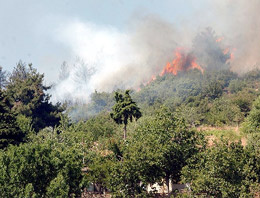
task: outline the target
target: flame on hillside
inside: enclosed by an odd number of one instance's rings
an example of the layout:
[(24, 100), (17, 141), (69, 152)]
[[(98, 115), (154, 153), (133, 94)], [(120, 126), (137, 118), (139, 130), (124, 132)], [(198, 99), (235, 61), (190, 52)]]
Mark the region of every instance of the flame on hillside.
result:
[[(149, 81), (141, 83), (144, 85), (142, 86), (147, 86), (148, 85), (154, 81), (155, 81), (157, 77), (155, 76), (157, 75), (152, 75), (152, 76)], [(138, 93), (141, 89), (139, 86), (137, 89), (137, 91)]]
[[(197, 62), (197, 58), (195, 55), (198, 49), (196, 48), (192, 50), (188, 51), (183, 48), (177, 48), (174, 53), (174, 59), (166, 64), (162, 70), (158, 75), (162, 76), (168, 73), (172, 74), (176, 76), (180, 72), (185, 72), (192, 69), (196, 69), (200, 71), (203, 75), (204, 71), (204, 70)], [(213, 44), (213, 50), (210, 48), (212, 48), (212, 44), (207, 48), (203, 49), (203, 52), (208, 52), (207, 49), (210, 52), (215, 52), (216, 54), (220, 53), (220, 58), (215, 58), (219, 56), (209, 56), (211, 55), (213, 54), (209, 53), (204, 53), (204, 57), (202, 56), (203, 57), (198, 56), (199, 60), (204, 58), (205, 61), (205, 56), (207, 57), (206, 60), (211, 60), (215, 61), (217, 63), (216, 65), (229, 64), (234, 58), (234, 54), (236, 50), (237, 49), (228, 47), (224, 48), (224, 44), (223, 43), (224, 37), (220, 37), (214, 40), (216, 44), (215, 47)], [(152, 75), (152, 76), (149, 81), (144, 82), (143, 85), (145, 86), (156, 80), (156, 75)], [(207, 63), (202, 64), (207, 66), (204, 68), (206, 69), (208, 64), (212, 63), (210, 61), (209, 63), (205, 62)], [(208, 57), (212, 58), (208, 59)]]
[(225, 37), (220, 37), (216, 39), (216, 41), (217, 43), (221, 42), (224, 38)]
[(196, 57), (191, 53), (185, 53), (185, 51), (180, 48), (178, 48), (175, 53), (175, 59), (172, 61), (167, 63), (166, 65), (160, 74), (160, 76), (162, 76), (167, 73), (172, 73), (173, 75), (177, 75), (179, 71), (187, 71), (191, 69), (197, 69), (201, 71), (203, 74), (204, 70), (196, 63)]
[[(191, 52), (187, 53), (181, 48), (177, 48), (177, 49), (175, 52), (175, 59), (174, 59), (170, 62), (168, 62), (159, 75), (162, 76), (166, 74), (167, 73), (173, 73), (171, 74), (176, 75), (181, 71), (187, 71), (191, 69), (197, 69), (201, 71), (203, 74), (204, 70), (196, 63), (196, 58)], [(155, 80), (156, 80), (156, 75), (152, 75), (152, 76), (149, 81), (143, 83), (144, 86), (146, 86)], [(140, 91), (141, 89), (142, 88), (138, 88), (137, 91)]]
[(152, 81), (156, 80), (156, 76), (154, 75), (152, 75), (151, 79), (146, 83), (144, 85), (150, 84)]
[(227, 48), (224, 50), (223, 49), (223, 54), (227, 55), (228, 54), (229, 55), (229, 59), (226, 61), (230, 61), (229, 62), (233, 60), (234, 59), (234, 55), (236, 50), (236, 48), (231, 48), (233, 49)]

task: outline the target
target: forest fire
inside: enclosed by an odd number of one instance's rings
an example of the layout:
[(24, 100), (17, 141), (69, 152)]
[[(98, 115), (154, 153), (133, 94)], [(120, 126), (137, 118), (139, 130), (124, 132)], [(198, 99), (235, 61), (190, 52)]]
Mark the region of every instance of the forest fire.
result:
[(178, 48), (175, 53), (176, 58), (171, 62), (168, 62), (160, 74), (160, 76), (162, 76), (167, 73), (172, 73), (173, 75), (177, 75), (179, 71), (186, 71), (192, 69), (197, 69), (201, 71), (203, 73), (204, 70), (196, 63), (196, 57), (191, 53), (185, 53), (183, 49)]
[[(166, 74), (167, 73), (173, 73), (171, 74), (176, 75), (181, 71), (187, 71), (191, 69), (197, 69), (203, 73), (204, 71), (196, 62), (196, 58), (191, 52), (187, 53), (181, 48), (177, 48), (177, 49), (175, 52), (175, 58), (172, 62), (168, 62), (159, 75), (162, 76)], [(155, 80), (156, 80), (156, 75), (152, 75), (152, 76), (148, 82), (143, 83), (144, 86), (148, 85)], [(142, 88), (138, 88), (137, 91), (140, 91), (141, 89)]]
[(220, 37), (216, 39), (216, 41), (217, 43), (221, 42), (224, 38), (225, 37)]
[(223, 54), (225, 55), (229, 55), (229, 57), (227, 61), (232, 61), (234, 58), (234, 54), (236, 50), (236, 48), (231, 49), (229, 48), (225, 48), (227, 49), (223, 50)]
[(149, 84), (153, 81), (156, 80), (156, 76), (154, 75), (152, 75), (151, 79), (145, 84)]
[[(236, 48), (231, 49), (228, 47), (226, 48), (222, 51), (224, 55), (228, 55), (229, 56), (227, 60), (226, 59), (226, 63), (228, 60), (229, 62), (233, 60), (234, 58), (234, 53), (236, 50)], [(220, 43), (223, 39), (224, 41), (224, 37), (218, 37), (220, 38), (216, 39), (216, 43)]]
[[(159, 74), (160, 77), (168, 73), (176, 76), (180, 72), (185, 72), (189, 70), (196, 69), (200, 71), (203, 75), (204, 70), (220, 70), (225, 68), (229, 68), (231, 62), (233, 61), (235, 52), (236, 49), (229, 46), (227, 46), (223, 43), (224, 37), (218, 37), (214, 36), (214, 32), (209, 29), (203, 34), (199, 34), (194, 41), (194, 45), (192, 49), (187, 50), (181, 47), (177, 48), (174, 53), (174, 59), (166, 64)], [(145, 86), (156, 80), (156, 75), (153, 75), (149, 80), (142, 84)]]

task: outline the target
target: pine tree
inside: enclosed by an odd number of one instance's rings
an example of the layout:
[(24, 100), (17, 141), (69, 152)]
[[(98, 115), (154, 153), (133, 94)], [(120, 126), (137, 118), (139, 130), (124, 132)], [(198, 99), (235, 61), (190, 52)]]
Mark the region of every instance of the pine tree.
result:
[(120, 93), (116, 92), (115, 93), (116, 104), (113, 106), (111, 116), (117, 124), (124, 124), (124, 140), (126, 140), (126, 133), (127, 131), (126, 129), (129, 119), (131, 123), (132, 122), (134, 117), (136, 120), (140, 118), (142, 115), (139, 108), (136, 104), (132, 99), (129, 93), (130, 91), (131, 90), (126, 90), (124, 95)]
[(27, 67), (23, 62), (19, 62), (16, 67), (13, 71), (9, 79), (6, 92), (7, 91), (8, 95), (12, 100), (13, 107), (12, 109), (15, 113), (24, 115), (32, 120), (32, 125), (36, 132), (43, 128), (49, 126), (53, 127), (59, 123), (60, 117), (61, 112), (64, 110), (59, 103), (54, 106), (50, 101), (50, 94), (44, 93), (52, 87), (43, 85), (44, 75), (37, 72), (37, 70), (33, 68), (31, 64)]
[(11, 104), (4, 92), (0, 89), (0, 149), (2, 149), (6, 147), (10, 144), (18, 144), (23, 141), (23, 139), (25, 135), (20, 129), (17, 124), (15, 115), (11, 112), (12, 105)]

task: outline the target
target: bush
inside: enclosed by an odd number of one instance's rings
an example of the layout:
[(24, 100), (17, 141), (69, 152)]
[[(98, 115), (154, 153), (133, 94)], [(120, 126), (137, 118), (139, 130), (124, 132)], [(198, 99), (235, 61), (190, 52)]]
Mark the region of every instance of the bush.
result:
[(252, 109), (246, 119), (242, 126), (242, 130), (246, 133), (260, 132), (260, 97), (259, 97), (254, 101)]

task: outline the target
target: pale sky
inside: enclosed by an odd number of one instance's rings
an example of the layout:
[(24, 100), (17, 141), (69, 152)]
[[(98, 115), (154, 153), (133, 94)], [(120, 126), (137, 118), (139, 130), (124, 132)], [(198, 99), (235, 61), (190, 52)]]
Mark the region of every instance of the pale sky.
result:
[[(183, 47), (188, 50), (196, 50), (193, 45), (193, 39), (208, 27), (213, 28), (216, 37), (224, 38), (221, 42), (222, 47), (234, 51), (234, 59), (229, 63), (232, 70), (239, 73), (245, 72), (260, 65), (260, 33), (260, 11), (260, 0), (127, 0), (0, 0), (0, 66), (10, 72), (20, 60), (26, 63), (31, 63), (41, 73), (45, 74), (46, 83), (54, 85), (51, 91), (54, 100), (59, 101), (69, 97), (86, 101), (93, 91), (111, 91), (117, 89), (135, 88), (150, 80), (151, 76), (159, 74), (167, 62), (172, 61), (174, 57), (174, 51), (179, 47)], [(65, 78), (59, 80), (59, 73), (61, 66), (65, 60), (68, 64), (68, 70)], [(77, 57), (81, 59), (84, 63), (76, 61)], [(89, 70), (96, 71), (90, 74)]]
[(60, 31), (56, 31), (62, 27), (66, 28), (67, 24), (73, 21), (79, 21), (82, 23), (89, 23), (94, 24), (99, 27), (110, 27), (114, 28), (119, 32), (123, 32), (127, 31), (128, 26), (133, 18), (140, 16), (151, 15), (155, 15), (166, 21), (180, 25), (181, 20), (187, 20), (199, 9), (207, 4), (205, 0), (137, 0), (45, 0), (0, 0), (0, 65), (6, 70), (11, 71), (19, 60), (28, 63), (32, 63), (41, 73), (45, 73), (45, 78), (54, 81), (57, 76), (57, 72), (63, 62), (74, 58), (75, 54), (71, 53), (71, 49), (59, 40)]

